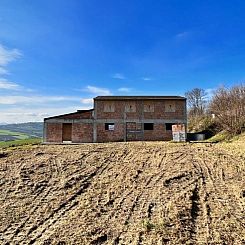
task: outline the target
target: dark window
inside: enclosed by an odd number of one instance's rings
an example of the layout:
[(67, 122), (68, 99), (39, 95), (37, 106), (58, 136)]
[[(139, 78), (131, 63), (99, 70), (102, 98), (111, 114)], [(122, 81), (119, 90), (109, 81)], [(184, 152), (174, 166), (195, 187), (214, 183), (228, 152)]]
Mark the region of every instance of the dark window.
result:
[(114, 123), (105, 123), (105, 130), (114, 131), (114, 127), (115, 127)]
[(172, 130), (172, 125), (174, 125), (174, 123), (166, 123), (165, 126), (166, 126), (166, 130)]
[(153, 130), (154, 128), (154, 124), (152, 123), (144, 123), (144, 130)]

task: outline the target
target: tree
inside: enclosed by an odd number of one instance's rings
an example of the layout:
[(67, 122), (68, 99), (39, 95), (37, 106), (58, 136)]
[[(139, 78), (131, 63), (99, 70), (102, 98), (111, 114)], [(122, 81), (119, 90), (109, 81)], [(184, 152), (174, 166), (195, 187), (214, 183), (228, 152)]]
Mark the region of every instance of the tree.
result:
[(212, 113), (214, 113), (221, 128), (233, 134), (241, 133), (241, 128), (245, 126), (245, 84), (241, 84), (243, 85), (234, 86), (230, 89), (222, 87), (216, 90), (210, 104), (210, 109)]
[(204, 89), (199, 88), (195, 88), (185, 93), (185, 97), (187, 98), (188, 108), (188, 115), (196, 117), (196, 116), (200, 116), (204, 115), (206, 107), (207, 102), (206, 100), (206, 96), (207, 94)]
[(207, 106), (207, 102), (206, 98), (207, 94), (204, 89), (199, 88), (195, 88), (191, 90), (186, 92), (185, 95), (187, 99), (188, 111), (188, 131), (191, 132), (199, 132), (207, 129), (209, 126), (211, 122), (210, 118), (206, 113)]

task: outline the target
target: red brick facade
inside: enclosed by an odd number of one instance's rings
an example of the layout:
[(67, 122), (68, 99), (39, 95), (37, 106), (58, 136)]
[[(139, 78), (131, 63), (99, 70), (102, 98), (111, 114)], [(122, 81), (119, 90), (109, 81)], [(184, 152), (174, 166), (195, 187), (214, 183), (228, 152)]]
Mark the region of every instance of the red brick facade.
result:
[[(181, 123), (186, 125), (186, 102), (185, 98), (176, 96), (172, 97), (123, 97), (103, 96), (94, 98), (94, 110), (86, 110), (73, 113), (45, 119), (44, 136), (44, 142), (63, 142), (62, 134), (67, 133), (63, 129), (71, 127), (70, 132), (71, 132), (70, 141), (74, 143), (99, 142), (121, 141), (140, 140), (171, 140), (172, 138), (171, 124)], [(65, 123), (67, 127), (62, 127)]]
[[(93, 120), (93, 110), (88, 110), (84, 111), (76, 111), (78, 112), (58, 116), (45, 119), (44, 126), (44, 142), (51, 142), (62, 143), (63, 141), (63, 125), (67, 123), (71, 125), (72, 129), (71, 130), (71, 137), (70, 141), (74, 143), (86, 143), (93, 142), (93, 125), (91, 120)], [(91, 122), (87, 122), (84, 120), (90, 120)]]
[(75, 143), (86, 143), (93, 142), (93, 125), (88, 123), (74, 123), (72, 126), (72, 142)]
[(62, 142), (62, 123), (48, 123), (46, 127), (47, 127), (46, 130), (46, 136), (49, 142)]
[(101, 123), (97, 124), (97, 142), (109, 142), (116, 141), (114, 142), (120, 141), (124, 141), (124, 125), (121, 123), (115, 123), (115, 128), (113, 131), (105, 130), (105, 125), (104, 123)]

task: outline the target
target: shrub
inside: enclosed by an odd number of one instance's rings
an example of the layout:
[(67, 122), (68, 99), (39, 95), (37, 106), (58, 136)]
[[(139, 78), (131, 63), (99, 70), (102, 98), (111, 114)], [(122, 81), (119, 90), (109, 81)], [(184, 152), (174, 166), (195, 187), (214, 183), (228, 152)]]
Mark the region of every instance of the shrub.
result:
[(210, 108), (211, 112), (215, 114), (215, 118), (221, 129), (225, 130), (232, 134), (237, 134), (241, 133), (242, 129), (245, 125), (245, 85), (238, 85), (240, 86), (235, 86), (229, 89), (223, 87), (218, 89), (214, 94), (210, 104)]

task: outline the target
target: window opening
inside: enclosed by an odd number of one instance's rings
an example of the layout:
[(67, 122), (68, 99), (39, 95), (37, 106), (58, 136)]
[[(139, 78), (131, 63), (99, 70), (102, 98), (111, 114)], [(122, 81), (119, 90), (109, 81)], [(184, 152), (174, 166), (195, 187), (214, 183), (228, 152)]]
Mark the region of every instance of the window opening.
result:
[(172, 130), (172, 125), (174, 125), (174, 123), (166, 123), (165, 126), (166, 126), (166, 130)]
[(144, 130), (153, 130), (154, 128), (154, 124), (152, 123), (144, 123)]
[(113, 123), (105, 123), (105, 130), (108, 131), (114, 131), (115, 127), (115, 124)]

